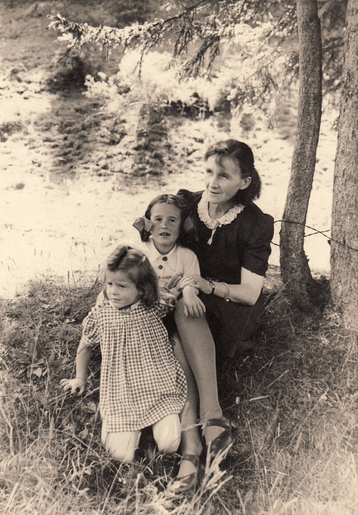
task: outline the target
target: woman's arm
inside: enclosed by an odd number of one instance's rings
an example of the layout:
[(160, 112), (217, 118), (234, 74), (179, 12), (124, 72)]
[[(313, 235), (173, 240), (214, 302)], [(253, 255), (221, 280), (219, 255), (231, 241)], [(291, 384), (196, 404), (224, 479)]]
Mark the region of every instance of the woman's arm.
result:
[[(242, 267), (241, 272), (241, 284), (237, 284), (229, 285), (225, 286), (225, 293), (224, 297), (230, 301), (251, 306), (253, 306), (257, 301), (260, 295), (263, 285), (263, 277), (248, 270)], [(229, 290), (227, 293), (227, 289)]]
[(257, 301), (261, 292), (263, 284), (263, 277), (244, 268), (241, 268), (241, 284), (229, 284), (217, 281), (209, 281), (199, 276), (193, 277), (190, 285), (197, 288), (204, 293), (214, 295), (229, 301), (246, 305), (253, 306)]
[[(182, 293), (184, 304), (184, 309), (185, 315), (193, 317), (198, 318), (204, 314), (206, 310), (204, 303), (198, 298), (199, 289), (194, 286), (192, 277), (183, 277), (178, 275), (174, 277), (176, 278), (176, 286), (170, 289), (170, 294), (171, 292), (177, 301)], [(179, 285), (183, 283), (185, 284), (181, 287)], [(173, 277), (171, 281), (172, 283)]]

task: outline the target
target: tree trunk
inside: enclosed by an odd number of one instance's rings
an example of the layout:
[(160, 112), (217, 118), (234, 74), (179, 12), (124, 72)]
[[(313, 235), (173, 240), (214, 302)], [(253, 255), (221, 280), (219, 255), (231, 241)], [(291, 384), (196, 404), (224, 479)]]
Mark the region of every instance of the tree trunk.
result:
[(298, 127), (291, 169), (291, 173), (280, 235), (280, 256), (281, 274), (290, 296), (300, 307), (305, 308), (311, 305), (311, 291), (314, 284), (304, 250), (304, 239), (306, 218), (315, 169), (316, 153), (319, 136), (321, 117), (322, 95), (322, 51), (320, 21), (318, 17), (317, 0), (297, 0), (297, 15), (299, 42), (299, 92), (298, 115)]
[(338, 142), (335, 165), (333, 193), (332, 226), (331, 255), (331, 290), (332, 300), (337, 309), (341, 312), (345, 326), (358, 330), (358, 0), (348, 0), (347, 12), (343, 76), (341, 95)]

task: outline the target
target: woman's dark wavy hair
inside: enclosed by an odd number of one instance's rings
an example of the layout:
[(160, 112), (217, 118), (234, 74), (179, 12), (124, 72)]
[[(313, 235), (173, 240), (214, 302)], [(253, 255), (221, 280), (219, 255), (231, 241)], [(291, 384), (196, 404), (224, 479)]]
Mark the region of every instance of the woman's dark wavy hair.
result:
[[(152, 200), (149, 204), (145, 212), (145, 218), (150, 219), (152, 210), (155, 205), (160, 204), (164, 204), (173, 205), (179, 209), (180, 213), (180, 218), (181, 222), (179, 236), (177, 242), (181, 245), (185, 246), (187, 242), (187, 233), (184, 231), (183, 226), (185, 218), (185, 203), (177, 195), (169, 194), (161, 194)], [(144, 231), (141, 234), (141, 240), (145, 242), (149, 240), (150, 232)]]
[[(124, 271), (132, 282), (133, 282), (140, 293), (140, 297), (144, 304), (149, 307), (154, 303), (159, 300), (158, 283), (158, 279), (154, 270), (147, 257), (140, 251), (129, 246), (121, 244), (111, 253), (107, 259), (106, 270), (113, 272), (120, 271)], [(105, 290), (107, 285), (106, 272), (105, 274), (103, 285), (103, 290)]]
[(221, 141), (209, 147), (205, 154), (205, 160), (208, 160), (212, 156), (216, 156), (216, 160), (219, 166), (224, 158), (229, 158), (235, 161), (239, 165), (242, 177), (243, 178), (251, 177), (251, 181), (248, 187), (243, 190), (239, 190), (235, 196), (236, 203), (246, 205), (259, 198), (261, 191), (261, 179), (254, 165), (254, 156), (250, 147), (246, 144), (230, 138), (229, 140)]

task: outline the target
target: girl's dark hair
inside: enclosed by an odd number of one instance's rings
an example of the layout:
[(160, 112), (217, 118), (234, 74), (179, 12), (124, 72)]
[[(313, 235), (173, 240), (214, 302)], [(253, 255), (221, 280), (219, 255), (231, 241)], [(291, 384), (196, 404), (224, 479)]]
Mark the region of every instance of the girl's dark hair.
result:
[[(180, 245), (186, 245), (187, 235), (183, 229), (184, 217), (184, 211), (185, 205), (181, 199), (177, 196), (172, 194), (162, 194), (153, 199), (149, 204), (145, 212), (145, 218), (150, 219), (152, 210), (155, 205), (160, 204), (164, 204), (173, 205), (179, 209), (180, 215), (180, 219), (181, 223), (178, 241)], [(145, 242), (149, 240), (150, 232), (146, 231), (141, 231), (141, 240)]]
[[(112, 254), (111, 253), (107, 259), (107, 270), (112, 272), (121, 271), (125, 272), (129, 278), (136, 286), (141, 295), (141, 299), (145, 305), (150, 306), (159, 299), (158, 284), (158, 278), (153, 268), (148, 259), (141, 251), (132, 248), (126, 245), (119, 245)], [(103, 285), (103, 289), (105, 290), (107, 283), (106, 274)]]
[(236, 202), (240, 204), (247, 205), (252, 201), (259, 198), (261, 191), (261, 179), (254, 165), (254, 156), (250, 147), (246, 144), (230, 138), (229, 140), (221, 141), (209, 147), (205, 154), (205, 160), (208, 160), (212, 156), (216, 156), (217, 163), (221, 165), (223, 158), (229, 158), (235, 161), (239, 165), (242, 177), (243, 178), (251, 177), (251, 181), (247, 189), (239, 190), (235, 196)]

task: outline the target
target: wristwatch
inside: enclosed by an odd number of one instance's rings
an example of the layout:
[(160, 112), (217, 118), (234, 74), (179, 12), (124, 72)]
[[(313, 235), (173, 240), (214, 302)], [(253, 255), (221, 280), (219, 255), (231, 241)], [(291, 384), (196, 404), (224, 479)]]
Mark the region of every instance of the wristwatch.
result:
[(215, 285), (213, 281), (209, 280), (208, 282), (212, 289), (210, 293), (209, 294), (209, 295), (213, 295), (215, 291)]

